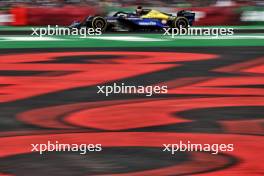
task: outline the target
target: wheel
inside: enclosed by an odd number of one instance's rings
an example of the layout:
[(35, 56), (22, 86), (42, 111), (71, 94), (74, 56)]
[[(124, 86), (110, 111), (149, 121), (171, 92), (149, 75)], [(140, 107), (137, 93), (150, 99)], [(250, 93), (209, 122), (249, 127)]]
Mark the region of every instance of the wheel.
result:
[(101, 29), (102, 32), (105, 31), (105, 30), (107, 26), (107, 22), (106, 21), (103, 17), (97, 16), (93, 18), (92, 23), (92, 28), (96, 29), (97, 28)]
[(175, 19), (174, 23), (174, 27), (177, 28), (188, 28), (189, 26), (189, 22), (187, 18), (183, 17), (179, 17)]

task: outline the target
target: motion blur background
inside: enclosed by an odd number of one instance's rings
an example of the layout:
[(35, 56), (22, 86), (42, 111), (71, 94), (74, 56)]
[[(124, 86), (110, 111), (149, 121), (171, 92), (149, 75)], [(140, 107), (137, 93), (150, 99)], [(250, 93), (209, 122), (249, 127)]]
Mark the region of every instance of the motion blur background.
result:
[(137, 5), (141, 5), (146, 8), (152, 8), (161, 10), (168, 13), (174, 13), (179, 10), (184, 9), (191, 10), (196, 12), (196, 21), (195, 25), (264, 25), (264, 0), (151, 0), (153, 1), (145, 0), (102, 0), (98, 1), (90, 0), (0, 0), (0, 25), (23, 26), (29, 25), (30, 26), (57, 25), (68, 25), (74, 20), (79, 20), (88, 15), (103, 14), (105, 15), (110, 14), (114, 11), (133, 11)]

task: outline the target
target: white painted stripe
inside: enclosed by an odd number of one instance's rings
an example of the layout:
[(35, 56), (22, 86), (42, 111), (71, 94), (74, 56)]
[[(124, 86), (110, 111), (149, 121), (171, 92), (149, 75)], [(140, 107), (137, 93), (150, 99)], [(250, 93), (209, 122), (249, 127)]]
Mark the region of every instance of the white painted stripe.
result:
[(207, 39), (215, 40), (219, 40), (226, 39), (224, 40), (237, 39), (264, 39), (264, 36), (258, 35), (247, 35), (249, 36), (243, 35), (234, 35), (232, 36), (217, 36), (219, 37), (213, 36), (174, 36), (174, 38), (168, 36), (165, 38), (169, 39), (167, 38), (174, 39), (200, 39), (209, 40)]
[(88, 37), (94, 39), (108, 40), (123, 41), (142, 41), (146, 42), (151, 41), (167, 41), (167, 39), (150, 38), (143, 37), (131, 36), (130, 36), (100, 36), (96, 37)]
[(177, 39), (190, 40), (196, 40), (194, 39), (201, 40), (220, 40), (249, 39), (264, 39), (264, 35), (235, 35), (231, 36), (217, 36), (219, 37), (211, 36), (174, 36), (174, 39), (170, 36), (161, 36), (161, 38), (152, 38), (136, 36), (101, 36), (82, 38), (84, 37), (76, 38), (67, 38), (43, 37), (39, 37), (11, 36), (0, 36), (0, 42), (9, 41), (51, 41), (68, 40), (85, 39), (92, 39), (105, 40), (122, 41), (141, 42), (161, 41), (168, 41)]

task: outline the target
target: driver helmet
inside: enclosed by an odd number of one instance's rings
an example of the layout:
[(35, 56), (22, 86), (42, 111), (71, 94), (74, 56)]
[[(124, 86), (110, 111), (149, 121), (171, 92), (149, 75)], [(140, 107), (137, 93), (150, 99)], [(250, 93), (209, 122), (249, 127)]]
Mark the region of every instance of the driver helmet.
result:
[(143, 11), (142, 6), (138, 6), (136, 10), (136, 14), (139, 15), (141, 15)]

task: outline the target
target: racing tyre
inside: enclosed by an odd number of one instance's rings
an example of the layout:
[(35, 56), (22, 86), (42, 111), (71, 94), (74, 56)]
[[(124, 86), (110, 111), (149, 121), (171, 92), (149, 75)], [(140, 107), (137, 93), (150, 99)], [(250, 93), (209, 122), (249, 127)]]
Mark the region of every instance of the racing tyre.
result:
[(105, 30), (107, 26), (107, 22), (103, 17), (97, 16), (92, 19), (92, 23), (90, 24), (92, 24), (92, 28), (96, 29), (97, 28), (101, 29), (102, 32), (105, 31)]
[(188, 28), (189, 26), (189, 22), (187, 18), (183, 17), (179, 17), (175, 19), (174, 23), (174, 27), (177, 28)]

